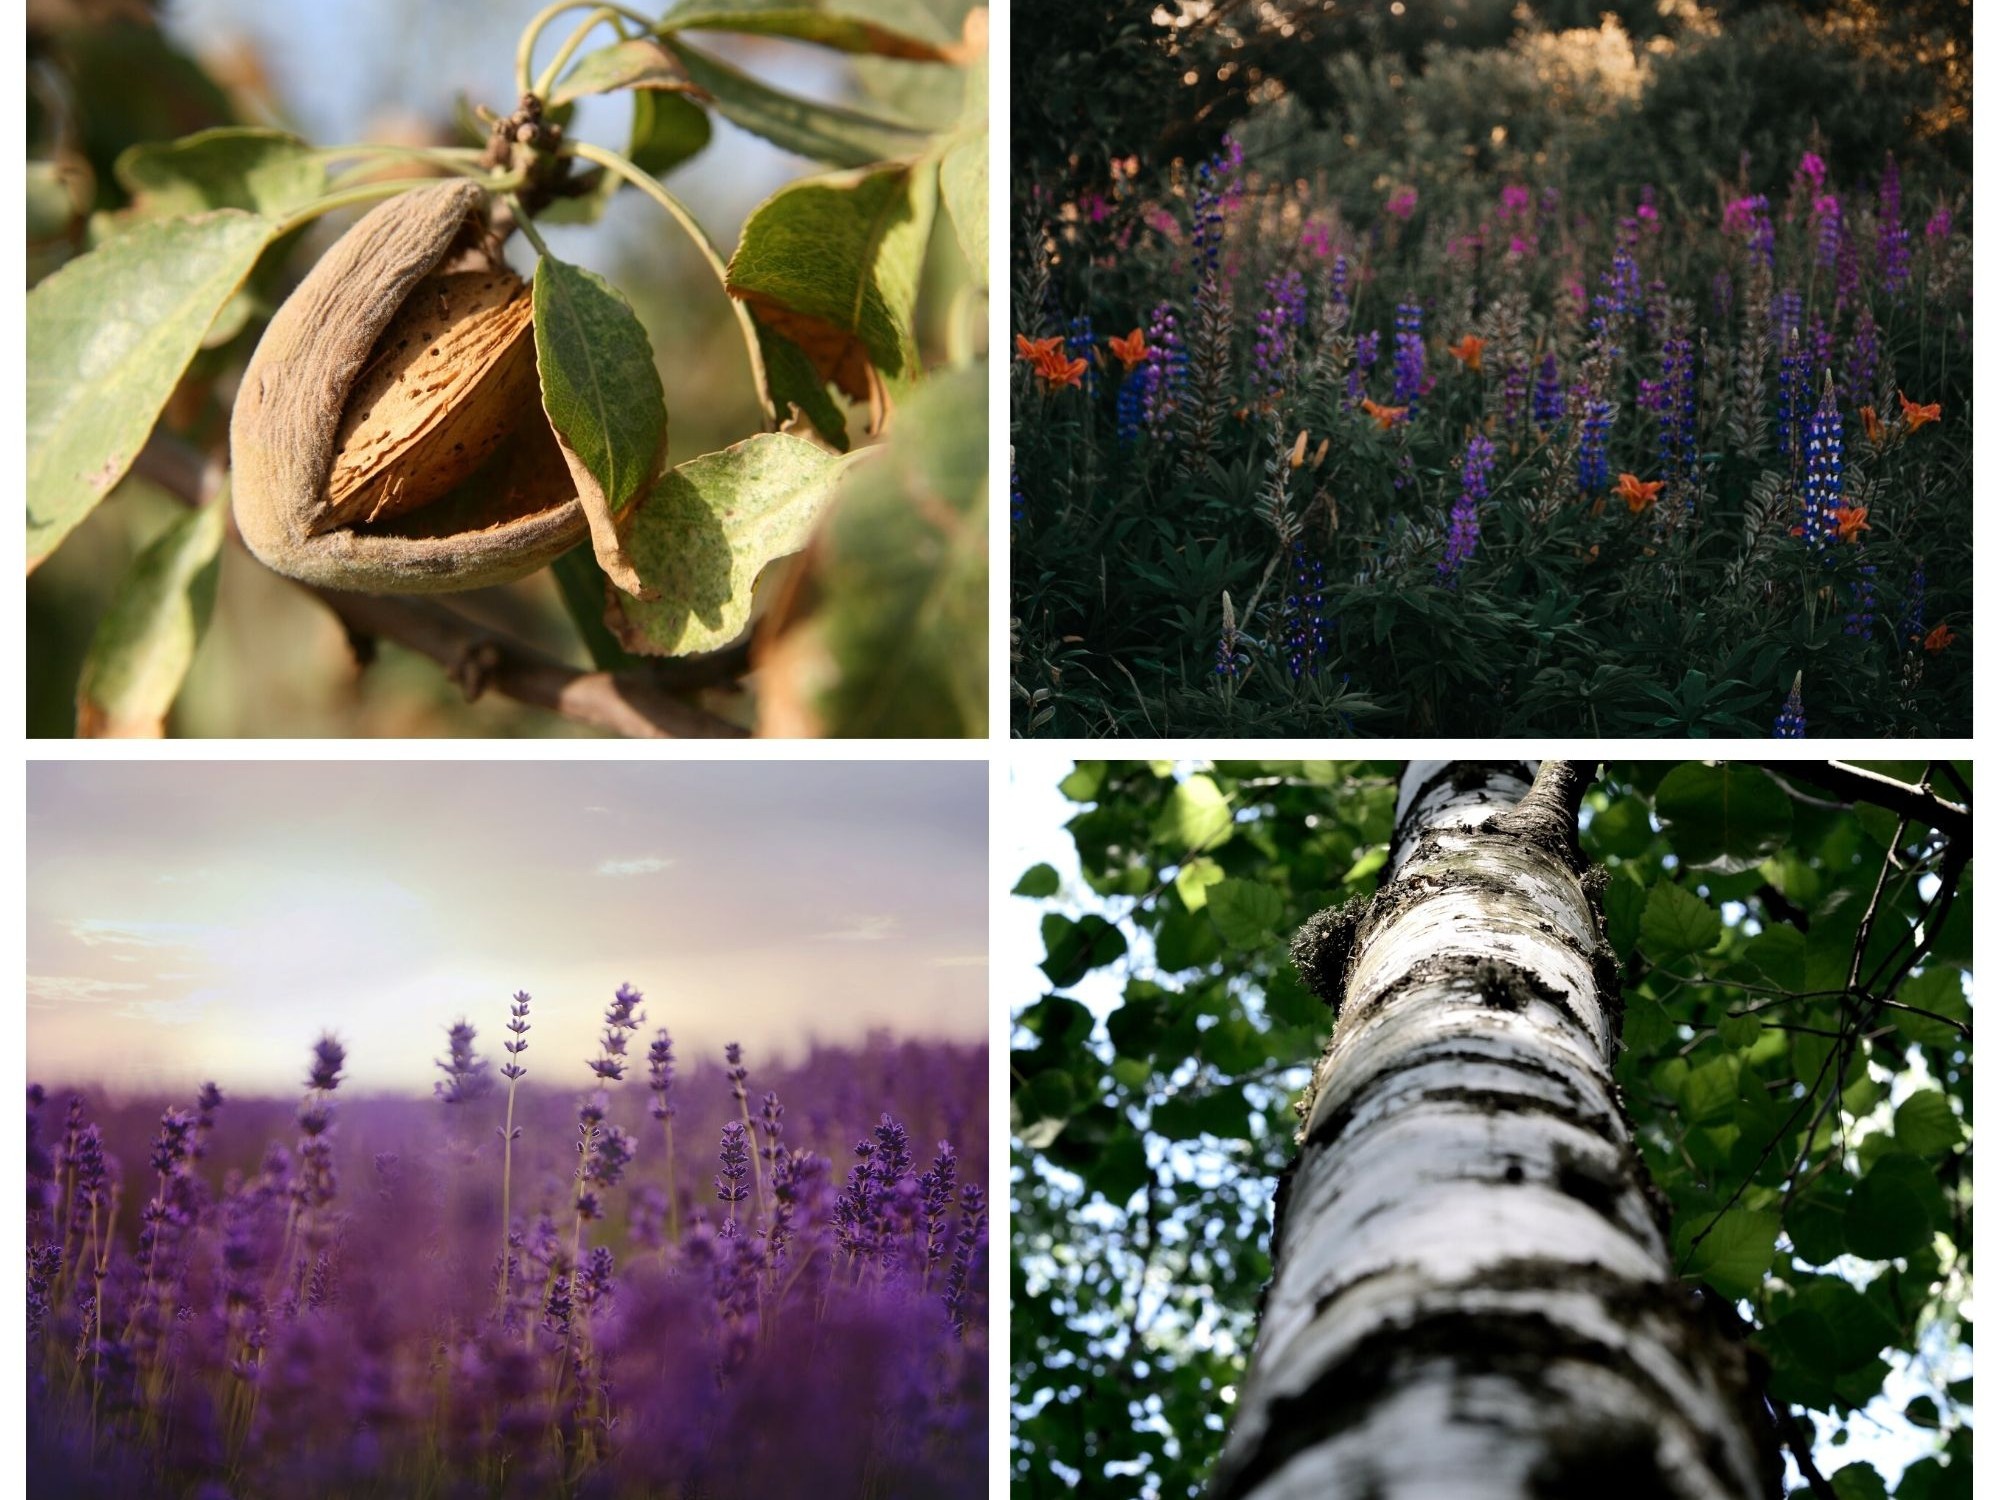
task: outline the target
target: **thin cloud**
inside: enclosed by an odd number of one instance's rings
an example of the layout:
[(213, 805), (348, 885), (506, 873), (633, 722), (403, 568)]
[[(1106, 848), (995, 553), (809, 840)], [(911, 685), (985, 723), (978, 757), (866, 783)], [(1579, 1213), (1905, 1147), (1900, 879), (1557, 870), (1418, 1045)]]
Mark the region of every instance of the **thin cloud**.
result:
[(931, 967), (945, 968), (987, 967), (989, 958), (984, 954), (976, 955), (953, 955), (936, 957), (930, 960)]
[(68, 922), (69, 931), (76, 940), (86, 946), (161, 948), (186, 947), (213, 932), (213, 928), (202, 924), (166, 921), (135, 921), (115, 919), (81, 918)]
[(114, 981), (85, 976), (29, 975), (27, 979), (27, 994), (30, 1001), (40, 1005), (75, 1004), (95, 1004), (121, 999), (132, 992), (145, 990), (146, 985), (136, 982)]
[(816, 934), (817, 939), (825, 941), (854, 941), (869, 942), (885, 940), (893, 936), (897, 925), (897, 918), (892, 915), (863, 916), (853, 917), (846, 928)]
[(607, 860), (599, 865), (596, 873), (601, 876), (614, 877), (633, 877), (660, 873), (672, 867), (676, 862), (672, 857), (645, 856), (631, 859)]

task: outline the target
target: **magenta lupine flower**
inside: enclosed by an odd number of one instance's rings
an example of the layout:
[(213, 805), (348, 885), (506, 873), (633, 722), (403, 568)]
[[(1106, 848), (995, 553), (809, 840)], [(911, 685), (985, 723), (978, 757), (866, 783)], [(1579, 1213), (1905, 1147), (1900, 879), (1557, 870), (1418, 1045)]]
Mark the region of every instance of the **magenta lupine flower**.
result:
[(1793, 175), (1793, 191), (1803, 197), (1817, 195), (1823, 187), (1827, 170), (1824, 160), (1815, 153), (1809, 151), (1802, 154)]
[(1461, 493), (1452, 510), (1445, 551), (1438, 568), (1439, 582), (1454, 587), (1459, 573), (1475, 552), (1479, 536), (1479, 504), (1489, 497), (1491, 476), (1495, 453), (1493, 443), (1481, 433), (1469, 439), (1463, 460)]
[(1300, 243), (1302, 248), (1310, 252), (1318, 259), (1326, 259), (1332, 252), (1332, 240), (1330, 228), (1317, 220), (1306, 223), (1301, 232)]
[(1508, 184), (1503, 187), (1500, 195), (1499, 216), (1504, 222), (1519, 217), (1525, 219), (1531, 213), (1533, 205), (1533, 195), (1526, 186), (1519, 184)]
[(1405, 223), (1414, 215), (1418, 202), (1418, 195), (1415, 187), (1405, 186), (1395, 190), (1385, 203), (1385, 210), (1390, 216)]
[(1843, 423), (1829, 376), (1821, 400), (1807, 424), (1805, 443), (1806, 472), (1803, 487), (1803, 538), (1811, 550), (1829, 559), (1838, 531), (1836, 517), (1842, 502), (1843, 460)]
[(1784, 738), (1801, 738), (1805, 736), (1806, 723), (1802, 700), (1802, 671), (1796, 673), (1793, 685), (1774, 726), (1773, 737)]
[(1949, 238), (1952, 229), (1953, 219), (1951, 208), (1941, 201), (1926, 223), (1925, 234), (1928, 241), (1934, 246)]
[(1762, 257), (1768, 265), (1773, 263), (1775, 256), (1775, 231), (1770, 215), (1768, 199), (1761, 193), (1732, 201), (1725, 208), (1723, 227), (1725, 234), (1742, 236), (1753, 254)]

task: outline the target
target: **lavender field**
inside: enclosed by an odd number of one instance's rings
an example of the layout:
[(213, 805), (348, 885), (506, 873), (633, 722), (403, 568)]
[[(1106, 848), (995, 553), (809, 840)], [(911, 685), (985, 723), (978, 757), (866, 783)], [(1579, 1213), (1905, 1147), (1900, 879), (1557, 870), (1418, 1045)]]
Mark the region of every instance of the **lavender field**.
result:
[(677, 1011), (625, 986), (607, 1004), (597, 1057), (552, 1056), (532, 1046), (542, 1012), (585, 1002), (503, 997), (436, 1041), (439, 1075), (431, 1100), (373, 1092), (333, 1029), (301, 1058), (297, 1098), (227, 1098), (211, 1084), (186, 1097), (115, 1100), (57, 1077), (29, 1087), (28, 1224), (28, 1491), (34, 1495), (233, 1496), (951, 1496), (984, 1493), (986, 1469), (985, 1051), (974, 1045), (872, 1038), (771, 1068), (732, 1045), (724, 1057), (681, 1058), (659, 1022)]

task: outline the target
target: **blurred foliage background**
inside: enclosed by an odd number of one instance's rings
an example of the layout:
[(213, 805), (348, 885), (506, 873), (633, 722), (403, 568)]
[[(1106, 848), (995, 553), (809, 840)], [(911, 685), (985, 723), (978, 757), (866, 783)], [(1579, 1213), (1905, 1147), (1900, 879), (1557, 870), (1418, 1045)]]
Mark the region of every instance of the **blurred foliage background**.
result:
[[(314, 143), (462, 144), (458, 112), (474, 104), (511, 111), (514, 45), (543, 0), (346, 0), (334, 5), (274, 0), (30, 0), (26, 13), (28, 101), (27, 249), (30, 286), (93, 244), (92, 215), (116, 213), (127, 201), (111, 167), (126, 147), (227, 124), (284, 128)], [(471, 704), (436, 663), (385, 640), (363, 671), (340, 623), (319, 603), (232, 545), (224, 547), (214, 613), (168, 727), (179, 736), (490, 736), (591, 734), (568, 719), (488, 693)], [(666, 387), (671, 464), (740, 440), (763, 426), (733, 316), (711, 273), (654, 205), (626, 188), (594, 226), (541, 223), (553, 254), (606, 275), (632, 303), (650, 335)], [(27, 733), (41, 737), (74, 733), (77, 676), (95, 629), (132, 561), (185, 507), (135, 474), (27, 582)], [(785, 40), (709, 33), (703, 45), (754, 77), (791, 92), (944, 129), (965, 104), (966, 70), (838, 53)], [(787, 182), (826, 170), (714, 116), (711, 145), (665, 179), (727, 256), (752, 208)], [(986, 322), (943, 214), (937, 217), (919, 301), (918, 342), (926, 367), (983, 353)], [(517, 585), (452, 598), (454, 609), (581, 669), (591, 662), (547, 569)], [(203, 377), (233, 376), (217, 349), (199, 358), (164, 421), (210, 448), (226, 443), (228, 390), (207, 390)], [(581, 99), (569, 135), (622, 149), (629, 131), (631, 93)], [(356, 216), (345, 212), (315, 222), (274, 294), (280, 295)], [(975, 0), (919, 0), (956, 35)], [(758, 599), (780, 599), (799, 564), (788, 559), (766, 570)], [(711, 694), (710, 708), (744, 722), (755, 713), (751, 694)], [(983, 475), (984, 436), (960, 431), (933, 441), (975, 443)], [(510, 244), (517, 270), (533, 264), (519, 239)], [(551, 54), (567, 22), (543, 41), (537, 65)], [(976, 614), (986, 611), (982, 551)], [(885, 733), (961, 732), (909, 725)]]
[(1495, 174), (1546, 181), (1554, 164), (1572, 174), (1567, 185), (1584, 196), (1625, 181), (1624, 163), (1640, 158), (1660, 190), (1704, 197), (1748, 153), (1758, 173), (1743, 190), (1779, 195), (1800, 152), (1815, 145), (1841, 181), (1873, 169), (1890, 146), (1919, 184), (1971, 171), (1972, 0), (1464, 0), (1176, 0), (1148, 9), (1110, 0), (1016, 0), (1012, 175), (1062, 202), (1109, 186), (1116, 170), (1145, 179), (1215, 155), (1224, 134), (1238, 135), (1252, 164), (1269, 175), (1310, 177), (1359, 204), (1375, 202), (1385, 181), (1414, 184), (1434, 203)]

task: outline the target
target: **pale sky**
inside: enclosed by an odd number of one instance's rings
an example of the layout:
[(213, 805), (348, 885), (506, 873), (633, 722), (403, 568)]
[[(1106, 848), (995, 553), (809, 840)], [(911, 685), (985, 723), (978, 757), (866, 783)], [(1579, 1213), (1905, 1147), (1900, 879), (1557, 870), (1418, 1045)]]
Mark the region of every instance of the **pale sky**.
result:
[(428, 1092), (448, 1024), (463, 1014), (479, 1029), (479, 1051), (497, 1056), (513, 991), (534, 996), (528, 1078), (571, 1088), (584, 1084), (605, 1003), (622, 980), (645, 992), (648, 1026), (667, 1025), (686, 1063), (736, 1040), (773, 1063), (884, 1026), (902, 1036), (986, 1036), (986, 775), (983, 763), (260, 762), (31, 763), (28, 768), (28, 1050), (30, 1079), (139, 1092), (215, 1079), (228, 1091), (290, 1093), (302, 1080), (311, 1040), (329, 1027), (349, 1045), (348, 1083), (361, 1090)]

